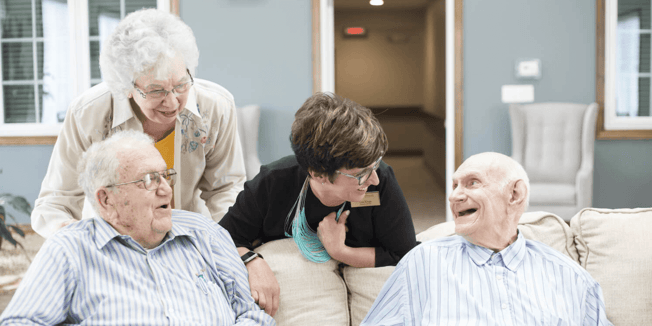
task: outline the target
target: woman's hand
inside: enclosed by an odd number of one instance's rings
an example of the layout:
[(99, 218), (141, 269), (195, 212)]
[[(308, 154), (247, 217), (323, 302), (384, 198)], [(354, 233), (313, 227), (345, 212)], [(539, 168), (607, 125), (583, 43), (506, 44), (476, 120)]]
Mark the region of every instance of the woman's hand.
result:
[(341, 261), (340, 255), (346, 248), (345, 242), (346, 236), (346, 222), (350, 212), (348, 209), (340, 215), (339, 221), (336, 221), (336, 212), (333, 212), (326, 216), (319, 224), (317, 231), (319, 239), (330, 256), (335, 259)]
[(279, 305), (280, 288), (277, 279), (269, 266), (264, 259), (258, 257), (246, 264), (249, 275), (249, 282), (253, 299), (266, 313), (273, 317), (277, 312)]

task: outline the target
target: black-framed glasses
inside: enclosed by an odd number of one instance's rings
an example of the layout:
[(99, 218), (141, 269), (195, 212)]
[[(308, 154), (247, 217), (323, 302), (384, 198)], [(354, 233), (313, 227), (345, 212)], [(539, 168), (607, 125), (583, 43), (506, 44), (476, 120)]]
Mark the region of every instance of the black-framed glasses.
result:
[(188, 92), (189, 88), (194, 85), (194, 79), (187, 68), (187, 73), (190, 78), (190, 81), (181, 84), (176, 86), (169, 91), (164, 89), (151, 91), (146, 93), (141, 90), (136, 86), (135, 82), (132, 83), (135, 89), (139, 92), (143, 99), (147, 99), (149, 96), (149, 99), (160, 99), (166, 97), (168, 93), (173, 93), (179, 95)]
[(373, 171), (377, 170), (379, 166), (382, 159), (382, 155), (374, 164), (373, 167), (369, 168), (369, 167), (363, 170), (355, 176), (336, 170), (335, 172), (342, 175), (352, 178), (357, 179), (358, 181), (358, 185), (361, 185), (365, 183), (369, 178), (372, 175)]
[(169, 169), (164, 171), (158, 172), (151, 172), (146, 174), (142, 179), (128, 182), (111, 185), (106, 186), (107, 188), (119, 186), (133, 183), (142, 182), (148, 191), (157, 190), (160, 184), (162, 178), (164, 178), (171, 187), (175, 184), (176, 180), (177, 172), (173, 169)]

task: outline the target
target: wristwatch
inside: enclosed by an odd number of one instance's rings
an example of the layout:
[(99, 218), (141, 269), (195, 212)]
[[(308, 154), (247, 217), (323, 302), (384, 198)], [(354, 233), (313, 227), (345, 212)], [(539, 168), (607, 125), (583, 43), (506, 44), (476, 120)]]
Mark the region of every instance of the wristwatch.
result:
[(248, 252), (241, 256), (241, 258), (243, 262), (245, 265), (257, 257), (263, 258), (263, 256), (253, 251), (248, 251)]

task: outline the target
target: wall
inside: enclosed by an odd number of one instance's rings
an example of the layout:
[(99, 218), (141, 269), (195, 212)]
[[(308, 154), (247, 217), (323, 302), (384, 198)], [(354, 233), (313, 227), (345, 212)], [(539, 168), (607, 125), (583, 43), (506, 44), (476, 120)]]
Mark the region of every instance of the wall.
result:
[[(595, 39), (595, 0), (551, 0), (547, 1), (531, 0), (465, 0), (464, 8), (464, 159), (479, 152), (492, 151), (511, 154), (510, 124), (507, 105), (500, 102), (500, 85), (524, 83), (514, 77), (514, 61), (519, 58), (539, 58), (542, 63), (542, 79), (533, 82), (536, 102), (561, 101), (588, 103), (595, 101), (596, 46)], [(652, 140), (624, 140), (620, 141), (598, 140), (595, 146), (595, 161), (593, 206), (607, 208), (630, 207), (649, 207), (652, 176), (648, 161), (652, 152)]]
[(445, 19), (445, 6), (446, 0), (433, 0), (428, 3), (426, 8), (425, 29), (424, 45), (425, 49), (424, 56), (424, 111), (445, 120), (446, 72)]
[[(380, 106), (421, 106), (423, 102), (423, 94), (424, 12), (420, 10), (388, 11), (367, 10), (363, 11), (339, 10), (335, 12), (335, 81), (336, 93), (369, 107)], [(344, 27), (358, 27), (359, 25), (368, 29), (367, 36), (360, 38), (343, 36)], [(392, 42), (388, 38), (394, 34), (408, 36), (404, 41)]]
[(312, 93), (312, 75), (311, 2), (303, 0), (280, 1), (272, 0), (214, 0), (212, 1), (180, 1), (180, 16), (194, 31), (200, 51), (198, 77), (211, 80), (227, 88), (234, 95), (237, 106), (256, 104), (261, 105), (261, 122), (259, 132), (259, 155), (263, 164), (268, 163), (292, 153), (289, 141), (290, 128), (296, 111)]

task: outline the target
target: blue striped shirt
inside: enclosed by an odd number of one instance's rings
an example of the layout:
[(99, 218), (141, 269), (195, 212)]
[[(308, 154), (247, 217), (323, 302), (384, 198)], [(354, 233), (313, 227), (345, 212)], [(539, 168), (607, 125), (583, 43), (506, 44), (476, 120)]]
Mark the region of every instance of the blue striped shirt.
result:
[(519, 233), (516, 242), (498, 253), (471, 243), (459, 236), (454, 236), (425, 242), (412, 250), (402, 259), (382, 289), (361, 325), (611, 325), (606, 316), (602, 291), (598, 283), (576, 262), (540, 242), (527, 240)]
[(130, 237), (120, 234), (101, 218), (87, 219), (74, 223), (58, 232), (47, 240), (36, 256), (14, 296), (0, 318), (0, 325), (22, 324), (151, 325), (275, 325), (275, 321), (256, 305), (250, 294), (247, 271), (239, 256), (229, 233), (216, 223), (199, 214), (173, 209), (171, 230), (157, 248), (147, 251)]

